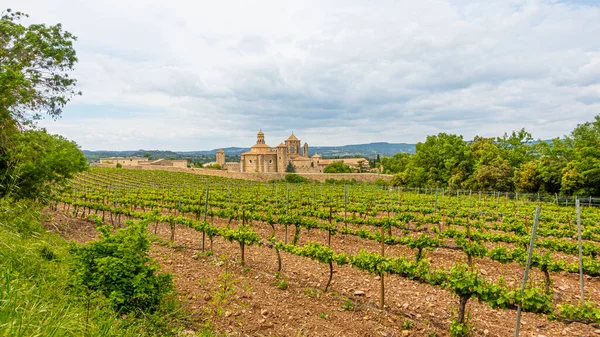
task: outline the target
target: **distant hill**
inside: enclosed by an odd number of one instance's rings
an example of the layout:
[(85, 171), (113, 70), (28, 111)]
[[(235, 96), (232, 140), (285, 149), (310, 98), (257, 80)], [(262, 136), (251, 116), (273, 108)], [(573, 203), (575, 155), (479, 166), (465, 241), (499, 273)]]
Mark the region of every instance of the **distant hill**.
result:
[[(311, 156), (316, 153), (326, 158), (339, 157), (352, 157), (357, 156), (369, 158), (375, 158), (378, 154), (381, 156), (392, 156), (399, 152), (415, 153), (415, 144), (378, 142), (379, 143), (360, 144), (337, 146), (319, 146), (309, 147), (309, 153)], [(85, 157), (91, 162), (97, 161), (101, 158), (108, 157), (126, 157), (135, 156), (139, 157), (148, 156), (152, 158), (181, 159), (187, 159), (193, 162), (207, 162), (215, 160), (215, 154), (218, 149), (199, 151), (175, 151), (145, 150), (141, 149), (139, 150), (117, 151), (111, 151), (107, 150), (97, 151), (83, 150)], [(227, 160), (236, 161), (242, 153), (251, 150), (248, 148), (231, 147), (227, 148), (223, 148), (227, 156)]]
[[(359, 156), (371, 159), (375, 159), (378, 153), (381, 156), (392, 156), (397, 153), (402, 152), (415, 154), (415, 144), (399, 143), (375, 142), (377, 143), (360, 144), (337, 146), (317, 146), (309, 147), (309, 155), (317, 153), (325, 158), (341, 157), (339, 158)], [(194, 163), (202, 163), (215, 161), (215, 154), (218, 149), (199, 151), (175, 151), (147, 150), (139, 149), (141, 150), (117, 151), (97, 151), (83, 150), (85, 157), (91, 162), (97, 161), (101, 158), (106, 157), (126, 157), (135, 156), (139, 157), (148, 156), (152, 159), (164, 158), (167, 159), (187, 159)], [(250, 150), (250, 148), (230, 147), (224, 149), (227, 161), (239, 161), (241, 154)], [(530, 142), (530, 144), (537, 144), (539, 140)], [(543, 142), (551, 142), (551, 140), (540, 140)]]
[[(336, 156), (343, 157), (359, 156), (373, 158), (378, 154), (382, 156), (391, 156), (399, 152), (415, 153), (415, 144), (398, 143), (376, 142), (378, 143), (361, 144), (338, 146), (317, 146), (309, 147), (309, 151), (310, 155), (317, 153), (324, 157), (332, 157)], [(239, 155), (244, 152), (249, 151), (249, 148), (229, 147), (231, 148), (223, 148), (227, 156), (228, 155)], [(217, 149), (206, 151), (176, 152), (180, 154), (193, 155), (215, 155)]]

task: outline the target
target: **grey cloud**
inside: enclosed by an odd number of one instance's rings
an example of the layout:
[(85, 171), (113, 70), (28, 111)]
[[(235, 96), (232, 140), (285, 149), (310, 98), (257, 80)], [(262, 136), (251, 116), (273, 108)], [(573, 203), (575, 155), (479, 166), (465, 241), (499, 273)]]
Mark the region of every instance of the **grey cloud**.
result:
[[(51, 6), (40, 0), (25, 0), (24, 9), (34, 18), (55, 18), (81, 38), (78, 44), (80, 58), (77, 73), (84, 96), (75, 100), (78, 105), (138, 106), (138, 118), (148, 121), (140, 129), (138, 119), (124, 119), (121, 124), (137, 133), (138, 139), (128, 138), (116, 131), (102, 132), (61, 126), (69, 124), (68, 118), (46, 126), (63, 132), (87, 148), (96, 148), (103, 137), (121, 139), (110, 146), (130, 148), (146, 147), (145, 142), (164, 148), (189, 150), (229, 146), (244, 146), (253, 141), (257, 128), (263, 128), (272, 144), (294, 130), (313, 145), (356, 143), (358, 139), (367, 141), (414, 142), (423, 140), (426, 135), (443, 131), (463, 134), (467, 139), (479, 134), (490, 136), (525, 127), (534, 133), (534, 137), (549, 138), (567, 133), (577, 124), (591, 119), (599, 111), (600, 47), (600, 7), (548, 1), (525, 2), (500, 0), (483, 2), (431, 0), (412, 2), (387, 1), (374, 3), (335, 1), (302, 3), (274, 1), (269, 4), (236, 3), (241, 13), (230, 13), (231, 4), (129, 1), (125, 4), (114, 0), (106, 3), (83, 1), (87, 12), (99, 13), (97, 17), (85, 16), (61, 2)], [(105, 30), (99, 25), (85, 25), (86, 21), (99, 23), (102, 19), (112, 25)], [(159, 129), (165, 130), (163, 140), (150, 140)], [(94, 120), (94, 123), (109, 125), (109, 121)]]

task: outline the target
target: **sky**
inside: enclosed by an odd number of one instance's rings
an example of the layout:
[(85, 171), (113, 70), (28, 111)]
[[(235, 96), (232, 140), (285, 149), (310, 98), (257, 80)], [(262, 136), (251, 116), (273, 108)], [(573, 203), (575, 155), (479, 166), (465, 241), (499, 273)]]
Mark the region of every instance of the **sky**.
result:
[(415, 143), (440, 132), (460, 134), (467, 140), (477, 135), (491, 137), (524, 128), (537, 140), (565, 136), (578, 124), (593, 120), (600, 110), (600, 1), (433, 0), (405, 1), (274, 1), (34, 0), (2, 0), (2, 7), (27, 12), (31, 17), (24, 23), (58, 23), (78, 37), (75, 47), (79, 60), (73, 74), (83, 95), (71, 101), (59, 120), (45, 119), (39, 125), (77, 142), (83, 149), (98, 150), (154, 149), (184, 151), (203, 150), (232, 146), (245, 147), (255, 144), (257, 131), (264, 130), (267, 145), (276, 146), (292, 132), (304, 142), (318, 146), (384, 142)]

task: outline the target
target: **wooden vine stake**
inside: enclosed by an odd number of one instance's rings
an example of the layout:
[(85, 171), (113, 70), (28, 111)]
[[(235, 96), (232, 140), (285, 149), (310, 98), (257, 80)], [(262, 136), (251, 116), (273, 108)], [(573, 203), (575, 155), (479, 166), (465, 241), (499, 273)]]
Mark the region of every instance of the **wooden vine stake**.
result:
[(344, 200), (344, 224), (347, 229), (347, 211), (348, 193), (348, 185), (345, 185)]
[[(327, 292), (332, 280), (333, 274), (333, 261), (331, 258), (329, 261), (329, 277), (328, 281), (324, 290), (324, 292)], [(328, 247), (331, 247), (331, 238), (332, 218), (332, 206), (330, 205), (329, 225), (328, 232)]]
[[(380, 285), (381, 283), (380, 290), (380, 309), (384, 311), (384, 303), (385, 305), (384, 296), (385, 293), (384, 288), (384, 273), (380, 271)], [(381, 226), (381, 256), (385, 258), (385, 239), (384, 241), (385, 236), (384, 227), (386, 226)]]
[(584, 305), (584, 279), (583, 274), (582, 251), (582, 240), (581, 227), (580, 206), (580, 202), (578, 198), (576, 201), (577, 227), (578, 225), (578, 239), (579, 261), (579, 274), (580, 282), (581, 300), (581, 304)]
[[(206, 224), (207, 219), (207, 215), (209, 196), (209, 184), (207, 182), (206, 188), (205, 203), (204, 216), (204, 220), (203, 220)], [(202, 234), (202, 252), (206, 251), (205, 250), (205, 231), (203, 231)]]
[[(239, 242), (241, 254), (241, 265), (242, 267), (245, 266), (245, 245), (243, 237)], [(242, 227), (245, 227), (245, 210), (243, 210), (242, 215)]]
[[(525, 287), (527, 282), (528, 274), (531, 264), (532, 256), (534, 245), (535, 237), (538, 225), (541, 208), (542, 207), (538, 205), (536, 209), (536, 213), (531, 236), (530, 243), (528, 249), (528, 255), (525, 269), (524, 274), (522, 286), (520, 291), (521, 299), (523, 296)], [(515, 337), (519, 336), (520, 325), (522, 306), (519, 302), (517, 309), (516, 323), (515, 332)]]
[[(288, 215), (289, 209), (289, 186), (287, 186), (286, 199), (286, 216)], [(288, 227), (287, 220), (284, 226), (284, 233), (285, 237), (284, 238), (284, 244), (287, 244), (288, 236)]]

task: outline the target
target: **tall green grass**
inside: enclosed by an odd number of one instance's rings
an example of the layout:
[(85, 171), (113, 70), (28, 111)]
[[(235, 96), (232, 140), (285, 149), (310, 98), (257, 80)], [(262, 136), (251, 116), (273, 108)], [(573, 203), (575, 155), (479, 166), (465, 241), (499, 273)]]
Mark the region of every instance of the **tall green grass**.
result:
[[(107, 299), (99, 294), (87, 291), (76, 285), (71, 274), (73, 261), (69, 253), (69, 243), (59, 236), (45, 231), (40, 225), (38, 208), (28, 202), (15, 202), (0, 198), (0, 336), (42, 336), (46, 337), (61, 336), (177, 336), (184, 328), (189, 319), (185, 318), (178, 301), (173, 297), (164, 301), (158, 311), (151, 315), (135, 315), (123, 316), (116, 313), (109, 307)], [(211, 332), (205, 329), (197, 334), (204, 336), (212, 336)]]

